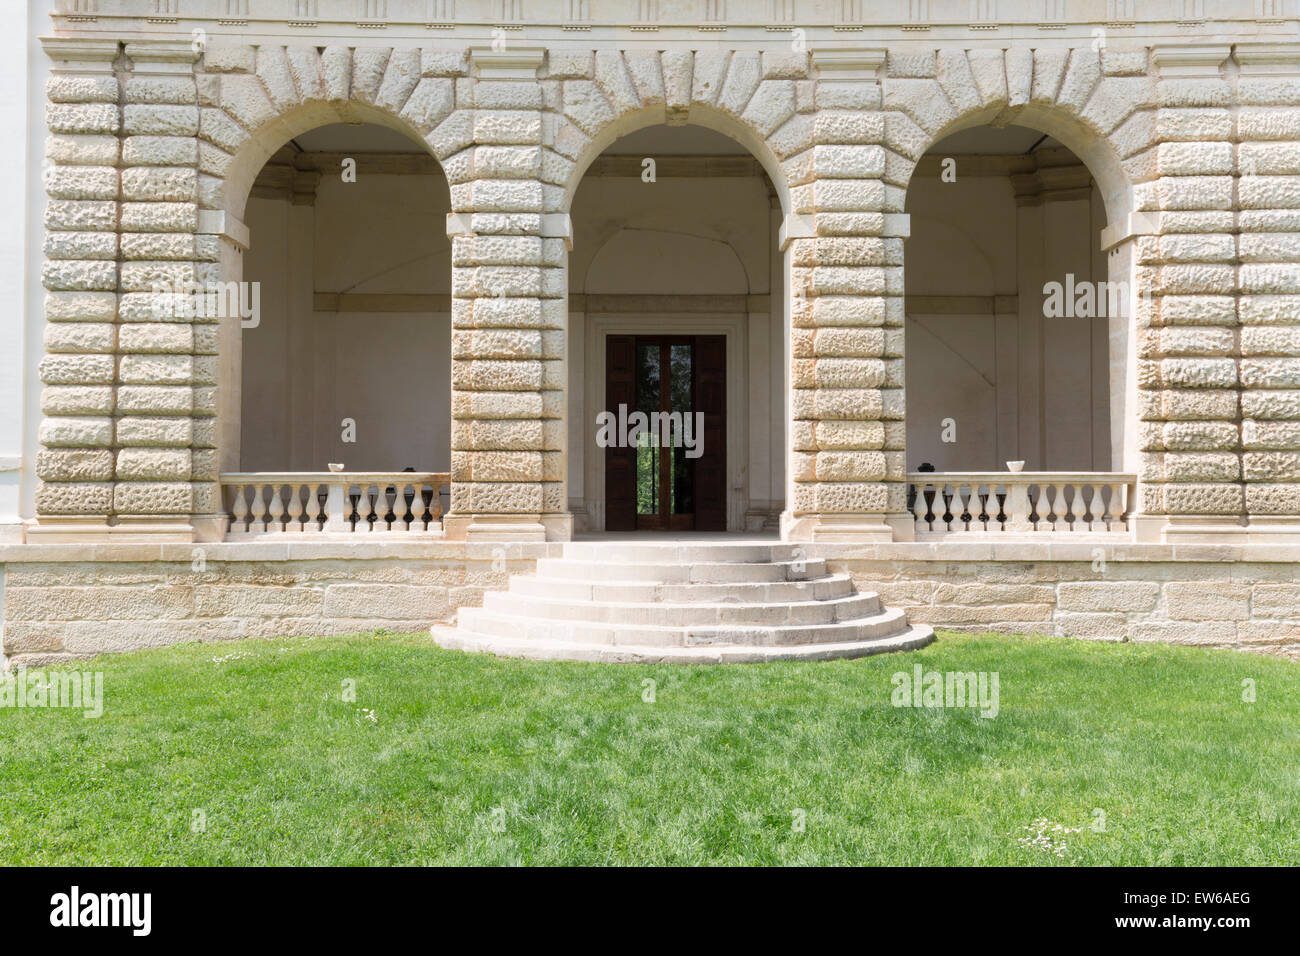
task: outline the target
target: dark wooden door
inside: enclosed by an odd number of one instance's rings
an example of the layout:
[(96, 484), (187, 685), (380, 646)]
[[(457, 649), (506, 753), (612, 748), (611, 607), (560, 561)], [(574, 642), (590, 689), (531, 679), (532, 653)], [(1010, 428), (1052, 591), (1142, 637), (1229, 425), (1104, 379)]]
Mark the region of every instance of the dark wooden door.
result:
[(689, 431), (678, 445), (649, 448), (618, 440), (606, 446), (606, 529), (612, 531), (643, 529), (678, 530), (726, 530), (726, 481), (725, 336), (611, 336), (607, 338), (606, 409), (622, 424), (632, 412), (675, 414)]
[(697, 410), (703, 413), (702, 455), (695, 462), (695, 529), (702, 531), (726, 531), (726, 361), (724, 336), (700, 336), (695, 338), (695, 390)]
[[(636, 528), (636, 448), (622, 446), (617, 440), (606, 446), (605, 453), (606, 479), (606, 529), (612, 531), (630, 531)], [(620, 407), (631, 410), (636, 408), (635, 371), (635, 338), (631, 336), (608, 336), (607, 341), (606, 372), (606, 408), (618, 418)]]

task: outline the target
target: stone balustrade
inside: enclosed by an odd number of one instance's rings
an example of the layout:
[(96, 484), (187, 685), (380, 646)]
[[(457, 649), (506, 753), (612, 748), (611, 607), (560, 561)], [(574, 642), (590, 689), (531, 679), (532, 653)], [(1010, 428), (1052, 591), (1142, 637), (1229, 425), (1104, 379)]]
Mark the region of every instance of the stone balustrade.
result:
[(979, 472), (933, 473), (909, 473), (908, 509), (914, 517), (917, 536), (940, 534), (1032, 534), (1055, 533), (1082, 534), (1128, 534), (1129, 516), (1135, 496), (1135, 474), (1082, 472)]
[(229, 519), (228, 538), (283, 534), (442, 534), (442, 495), (450, 486), (450, 473), (415, 473), (297, 472), (293, 473), (232, 473), (220, 475), (223, 500)]

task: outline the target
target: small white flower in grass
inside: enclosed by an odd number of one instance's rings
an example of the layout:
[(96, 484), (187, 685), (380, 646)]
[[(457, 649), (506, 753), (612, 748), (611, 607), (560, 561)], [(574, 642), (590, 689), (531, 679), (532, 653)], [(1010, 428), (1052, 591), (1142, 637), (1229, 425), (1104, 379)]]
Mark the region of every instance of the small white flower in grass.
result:
[(1069, 848), (1063, 837), (1068, 835), (1082, 832), (1082, 827), (1071, 828), (1058, 823), (1054, 823), (1046, 818), (1037, 818), (1033, 823), (1023, 826), (1021, 830), (1028, 831), (1028, 835), (1019, 837), (1016, 842), (1024, 848), (1039, 850), (1049, 853), (1059, 858), (1065, 858)]
[(373, 709), (359, 708), (360, 711), (364, 718), (367, 719), (373, 723), (377, 723), (377, 717)]
[(236, 660), (249, 658), (249, 654), (241, 652), (236, 652), (228, 655), (213, 657), (212, 662), (217, 664), (221, 664)]

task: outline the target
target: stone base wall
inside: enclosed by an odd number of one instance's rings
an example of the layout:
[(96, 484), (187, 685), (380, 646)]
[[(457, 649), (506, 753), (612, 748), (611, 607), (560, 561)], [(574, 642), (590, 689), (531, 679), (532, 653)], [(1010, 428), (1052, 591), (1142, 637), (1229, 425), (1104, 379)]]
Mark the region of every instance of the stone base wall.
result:
[[(551, 543), (479, 543), (436, 541), (381, 544), (260, 542), (205, 545), (33, 545), (0, 547), (0, 604), (3, 608), (3, 651), (9, 665), (30, 665), (180, 642), (356, 633), (382, 628), (413, 633), (454, 618), (458, 607), (479, 605), (486, 590), (504, 589), (511, 574), (532, 573), (539, 557), (559, 554), (563, 545)], [(849, 571), (860, 589), (877, 591), (886, 605), (905, 608), (911, 620), (950, 630), (1054, 635), (1103, 640), (1151, 641), (1271, 653), (1300, 660), (1300, 567), (1293, 547), (1052, 544), (1038, 542), (981, 544), (927, 543), (807, 545), (807, 557), (825, 557), (834, 568)]]
[(834, 567), (850, 572), (859, 588), (876, 590), (885, 604), (906, 609), (910, 620), (954, 631), (1037, 634), (1117, 641), (1146, 641), (1271, 653), (1300, 660), (1300, 565), (1294, 561), (1234, 560), (1222, 552), (1251, 550), (1205, 546), (1193, 557), (1154, 559), (1143, 552), (1174, 552), (1169, 546), (1072, 547), (1073, 556), (1014, 559), (946, 556), (926, 545), (879, 546), (884, 555), (861, 555), (862, 549), (820, 549)]
[[(386, 628), (394, 632), (417, 632), (453, 617), (460, 606), (481, 604), (484, 590), (505, 588), (510, 574), (533, 571), (540, 545), (437, 542), (417, 545), (231, 545), (140, 547), (26, 546), (19, 561), (5, 555), (0, 568), (4, 654), (8, 664), (36, 665), (96, 654), (193, 641), (346, 634)], [(58, 557), (58, 552), (91, 552)]]

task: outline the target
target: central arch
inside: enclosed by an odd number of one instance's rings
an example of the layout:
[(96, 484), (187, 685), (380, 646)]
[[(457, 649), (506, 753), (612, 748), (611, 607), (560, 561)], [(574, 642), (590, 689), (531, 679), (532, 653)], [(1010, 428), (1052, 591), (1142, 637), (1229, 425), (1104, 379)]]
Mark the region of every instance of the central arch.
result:
[[(782, 220), (779, 197), (764, 168), (743, 144), (704, 125), (638, 125), (584, 165), (586, 175), (569, 208), (575, 244), (569, 258), (570, 325), (569, 444), (570, 506), (578, 531), (652, 529), (776, 532), (784, 502), (785, 281), (778, 241)], [(608, 447), (598, 422), (657, 412), (698, 416), (683, 437), (698, 446), (662, 453), (652, 445)]]

